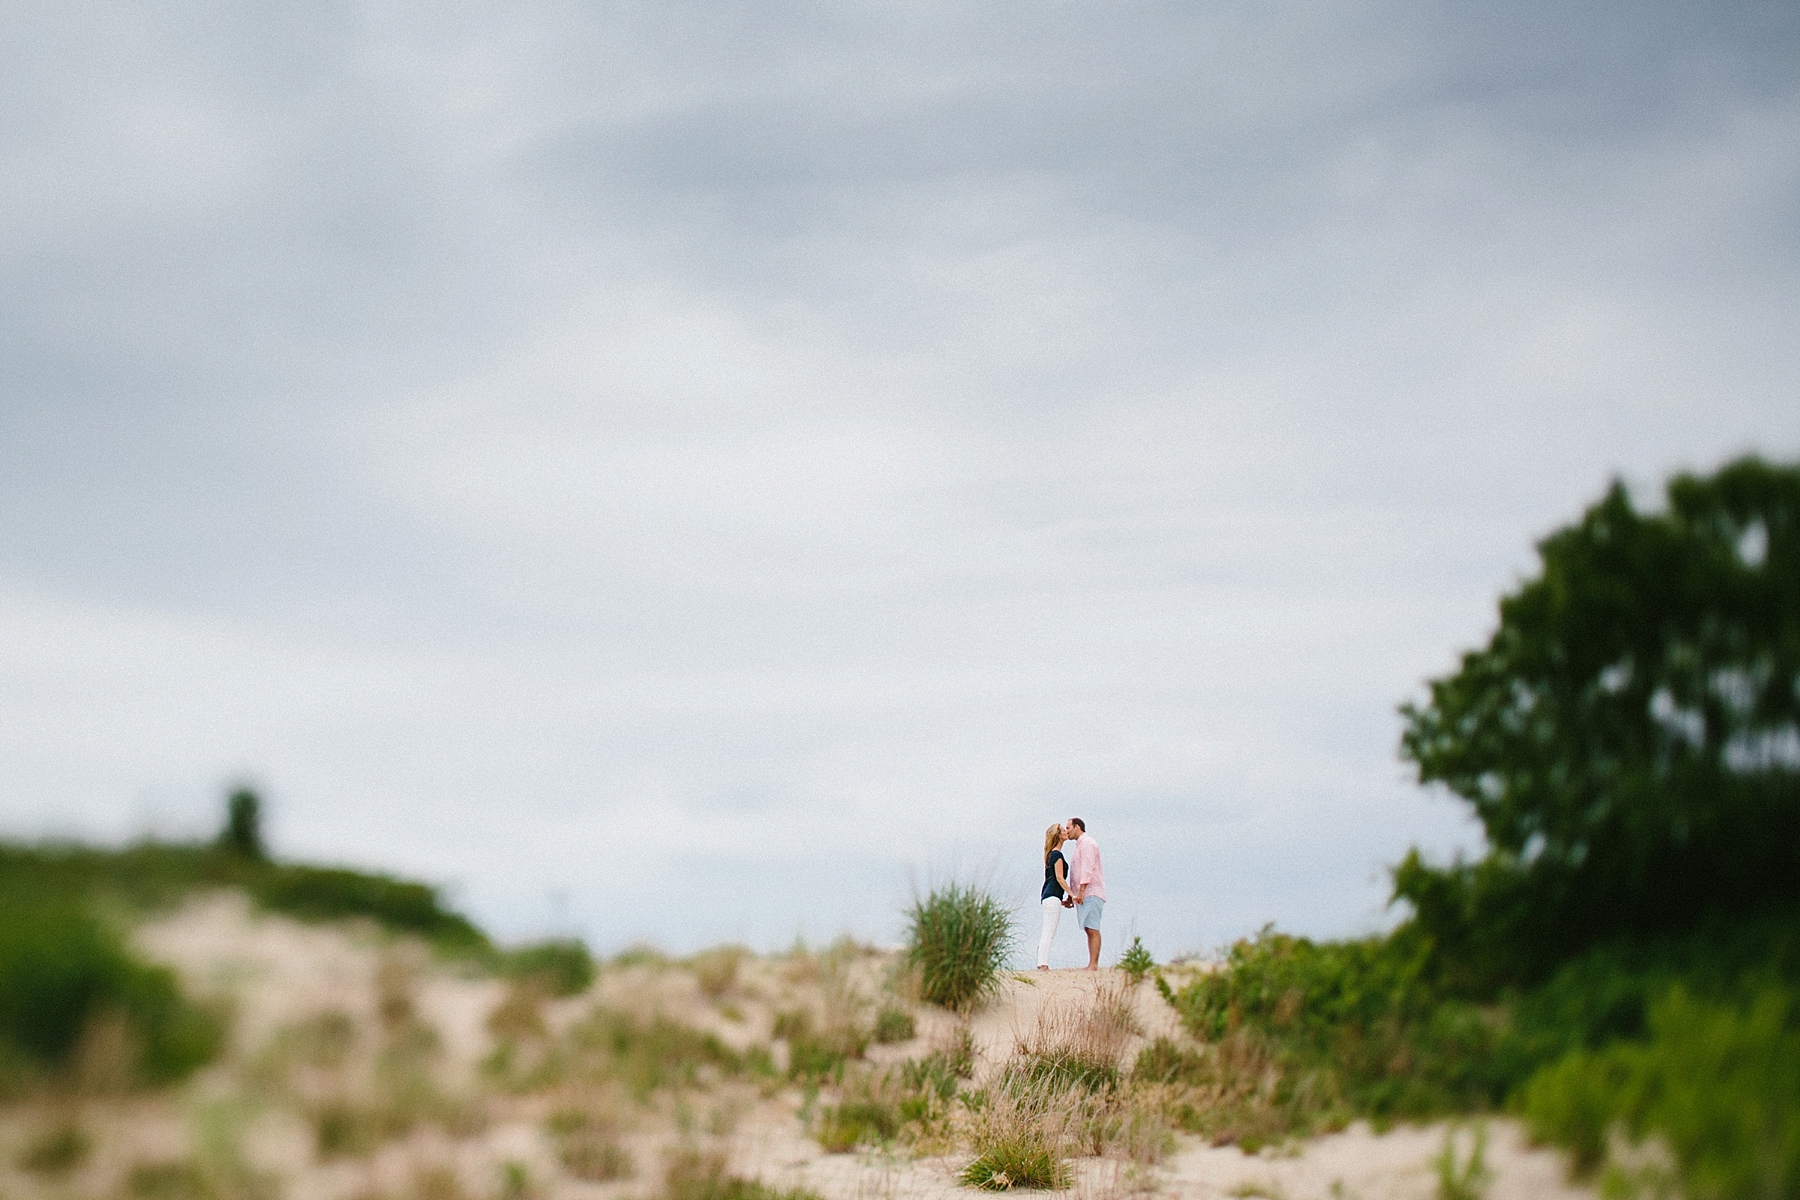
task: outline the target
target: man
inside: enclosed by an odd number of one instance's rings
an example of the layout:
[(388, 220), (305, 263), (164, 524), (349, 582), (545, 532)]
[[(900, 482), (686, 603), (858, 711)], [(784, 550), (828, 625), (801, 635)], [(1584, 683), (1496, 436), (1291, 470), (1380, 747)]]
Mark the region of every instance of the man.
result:
[(1090, 959), (1087, 971), (1097, 970), (1100, 956), (1101, 942), (1100, 926), (1105, 897), (1101, 857), (1097, 842), (1086, 833), (1085, 821), (1074, 816), (1065, 824), (1065, 840), (1074, 843), (1072, 856), (1065, 845), (1065, 856), (1072, 863), (1069, 876), (1077, 906), (1079, 927), (1084, 931), (1088, 944)]

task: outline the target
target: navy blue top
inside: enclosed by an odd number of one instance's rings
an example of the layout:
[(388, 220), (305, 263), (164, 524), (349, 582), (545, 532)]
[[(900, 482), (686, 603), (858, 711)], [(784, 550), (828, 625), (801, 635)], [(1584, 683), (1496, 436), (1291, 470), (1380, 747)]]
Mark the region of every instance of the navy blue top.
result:
[[(1047, 856), (1045, 871), (1045, 880), (1039, 900), (1053, 898), (1059, 900), (1067, 899), (1064, 889), (1057, 884), (1055, 867), (1058, 862), (1067, 862), (1060, 850), (1054, 850)], [(1068, 871), (1065, 864), (1065, 878)]]

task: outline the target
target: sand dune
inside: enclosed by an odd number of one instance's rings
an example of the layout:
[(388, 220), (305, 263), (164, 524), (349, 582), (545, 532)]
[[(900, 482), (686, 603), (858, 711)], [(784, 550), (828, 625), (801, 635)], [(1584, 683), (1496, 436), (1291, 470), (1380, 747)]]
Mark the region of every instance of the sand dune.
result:
[[(509, 997), (508, 985), (432, 959), (423, 946), (361, 925), (312, 926), (255, 912), (235, 893), (201, 897), (138, 930), (144, 953), (175, 966), (193, 991), (230, 1006), (233, 1033), (229, 1053), (179, 1090), (154, 1095), (72, 1098), (54, 1113), (22, 1105), (0, 1114), (0, 1197), (132, 1196), (133, 1170), (143, 1200), (184, 1200), (145, 1192), (145, 1165), (207, 1159), (217, 1193), (221, 1156), (236, 1156), (237, 1195), (308, 1200), (581, 1198), (612, 1200), (652, 1196), (663, 1151), (682, 1141), (723, 1151), (735, 1172), (781, 1187), (806, 1187), (831, 1200), (923, 1200), (972, 1194), (954, 1181), (968, 1154), (916, 1157), (899, 1150), (827, 1155), (802, 1123), (808, 1096), (779, 1080), (721, 1080), (689, 1094), (658, 1093), (643, 1105), (583, 1092), (578, 1100), (606, 1108), (618, 1144), (638, 1167), (630, 1178), (595, 1183), (570, 1170), (548, 1123), (568, 1091), (507, 1090), (482, 1069), (499, 1044), (489, 1019)], [(1147, 1172), (1101, 1157), (1076, 1160), (1072, 1192), (1081, 1200), (1109, 1200), (1132, 1193), (1194, 1199), (1247, 1195), (1422, 1200), (1437, 1193), (1432, 1164), (1450, 1129), (1441, 1124), (1375, 1133), (1363, 1125), (1256, 1156), (1180, 1136), (1175, 1153)], [(707, 995), (693, 969), (656, 961), (607, 969), (584, 996), (544, 1003), (520, 1019), (539, 1020), (547, 1043), (601, 1006), (673, 1018), (741, 1050), (770, 1043), (777, 1012), (827, 1003), (817, 959), (746, 956), (728, 987)], [(404, 1028), (420, 1048), (441, 1112), (375, 1144), (325, 1154), (320, 1114), (338, 1097), (372, 1085), (377, 1031)], [(980, 1082), (1051, 1010), (1089, 1002), (1098, 987), (1124, 987), (1115, 972), (1012, 973), (970, 1024)], [(1526, 1146), (1512, 1121), (1489, 1119), (1490, 1200), (1588, 1196), (1565, 1183), (1555, 1155)], [(64, 1177), (49, 1179), (18, 1169), (19, 1151), (51, 1121), (73, 1118), (91, 1132), (96, 1147), (88, 1162)], [(1129, 1057), (1150, 1038), (1180, 1034), (1174, 1012), (1147, 983), (1126, 991), (1138, 1028), (1124, 1051)], [(840, 963), (839, 1002), (872, 1004), (890, 970), (891, 956), (865, 952)], [(956, 1019), (937, 1009), (914, 1007), (918, 1035), (909, 1043), (868, 1048), (878, 1065), (918, 1056), (953, 1035)], [(357, 1050), (338, 1065), (310, 1066), (293, 1057), (305, 1030), (348, 1029)]]

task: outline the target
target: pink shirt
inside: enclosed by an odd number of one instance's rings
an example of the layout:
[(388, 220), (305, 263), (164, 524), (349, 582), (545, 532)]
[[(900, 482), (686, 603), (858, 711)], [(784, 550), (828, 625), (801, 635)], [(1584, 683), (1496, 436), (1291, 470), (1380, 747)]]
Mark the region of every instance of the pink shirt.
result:
[(1073, 889), (1085, 888), (1084, 895), (1094, 897), (1104, 901), (1106, 897), (1100, 852), (1096, 840), (1084, 833), (1075, 843), (1075, 852), (1070, 880)]

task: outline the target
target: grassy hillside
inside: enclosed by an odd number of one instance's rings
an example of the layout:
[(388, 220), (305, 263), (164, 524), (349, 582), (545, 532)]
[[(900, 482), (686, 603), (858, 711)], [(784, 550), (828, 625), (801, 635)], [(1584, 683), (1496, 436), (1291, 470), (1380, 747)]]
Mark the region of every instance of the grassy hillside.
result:
[(272, 860), (261, 845), (254, 796), (241, 792), (231, 798), (225, 830), (214, 843), (145, 842), (118, 850), (64, 843), (22, 844), (0, 842), (0, 1095), (43, 1085), (79, 1069), (83, 1049), (110, 1027), (129, 1049), (130, 1073), (140, 1084), (155, 1084), (181, 1078), (214, 1056), (222, 1035), (222, 1017), (186, 1000), (171, 972), (138, 960), (125, 935), (134, 920), (204, 890), (239, 888), (262, 909), (309, 921), (365, 918), (396, 934), (416, 936), (439, 953), (493, 972), (536, 979), (542, 992), (559, 995), (580, 991), (593, 979), (593, 964), (578, 941), (552, 941), (502, 952), (466, 917), (448, 908), (432, 886), (379, 873)]

